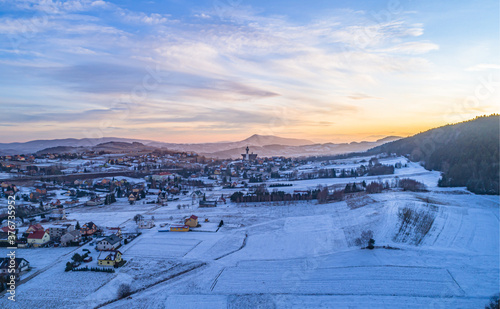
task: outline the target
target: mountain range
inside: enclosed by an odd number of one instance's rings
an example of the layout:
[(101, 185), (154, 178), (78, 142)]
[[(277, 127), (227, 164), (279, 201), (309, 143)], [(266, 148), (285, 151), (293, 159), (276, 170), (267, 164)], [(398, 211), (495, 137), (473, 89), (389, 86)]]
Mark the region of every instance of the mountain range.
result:
[(156, 149), (166, 149), (171, 151), (188, 152), (194, 152), (208, 157), (221, 158), (239, 158), (247, 146), (255, 153), (262, 157), (269, 156), (287, 156), (292, 157), (337, 154), (352, 152), (365, 151), (369, 149), (400, 138), (395, 136), (387, 137), (374, 142), (328, 143), (320, 144), (304, 139), (285, 138), (276, 136), (254, 134), (248, 138), (240, 141), (231, 142), (199, 143), (186, 144), (180, 143), (169, 143), (147, 140), (108, 137), (93, 139), (86, 138), (82, 139), (73, 139), (36, 140), (23, 143), (0, 143), (0, 154), (5, 155), (10, 154), (49, 153), (77, 152), (90, 151), (126, 152), (149, 151)]

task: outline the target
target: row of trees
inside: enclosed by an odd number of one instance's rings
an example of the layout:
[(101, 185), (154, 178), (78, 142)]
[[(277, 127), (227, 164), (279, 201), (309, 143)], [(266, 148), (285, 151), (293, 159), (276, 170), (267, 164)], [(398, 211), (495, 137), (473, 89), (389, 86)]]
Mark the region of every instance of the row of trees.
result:
[(262, 202), (290, 201), (296, 201), (316, 199), (319, 191), (317, 190), (309, 191), (306, 193), (295, 193), (293, 194), (282, 191), (278, 191), (268, 192), (266, 189), (264, 192), (260, 191), (257, 191), (252, 194), (245, 195), (241, 192), (236, 192), (232, 194), (230, 198), (232, 202), (239, 203)]
[(391, 182), (387, 181), (383, 182), (379, 180), (371, 182), (368, 185), (364, 180), (360, 183), (349, 183), (342, 189), (337, 189), (330, 193), (329, 188), (319, 185), (316, 189), (298, 193), (286, 193), (283, 191), (277, 191), (269, 192), (264, 185), (257, 187), (253, 193), (246, 195), (239, 191), (232, 194), (230, 198), (232, 202), (240, 203), (255, 202), (293, 201), (308, 200), (317, 199), (319, 203), (324, 203), (331, 200), (338, 201), (344, 200), (346, 194), (352, 194), (360, 192), (365, 192), (370, 194), (379, 193), (392, 188), (399, 188), (405, 191), (410, 191), (417, 192), (426, 191), (426, 186), (421, 182), (408, 178), (396, 179)]
[(105, 198), (104, 204), (107, 205), (109, 205), (117, 201), (114, 193), (110, 193), (112, 194), (107, 194)]

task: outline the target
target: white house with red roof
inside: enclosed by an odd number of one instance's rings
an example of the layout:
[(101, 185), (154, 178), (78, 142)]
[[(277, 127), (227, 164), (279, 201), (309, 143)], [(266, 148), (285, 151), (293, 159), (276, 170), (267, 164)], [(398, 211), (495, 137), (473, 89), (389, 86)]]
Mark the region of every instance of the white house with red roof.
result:
[(27, 243), (32, 246), (37, 247), (45, 244), (49, 242), (50, 240), (50, 236), (48, 232), (49, 231), (40, 230), (29, 234), (27, 238)]

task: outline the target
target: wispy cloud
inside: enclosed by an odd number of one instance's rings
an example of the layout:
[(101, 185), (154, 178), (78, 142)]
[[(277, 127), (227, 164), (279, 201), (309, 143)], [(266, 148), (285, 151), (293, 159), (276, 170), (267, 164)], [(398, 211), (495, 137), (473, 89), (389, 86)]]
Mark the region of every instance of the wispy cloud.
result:
[(400, 44), (385, 49), (379, 50), (382, 52), (401, 54), (424, 54), (431, 51), (440, 49), (437, 44), (426, 42), (408, 42)]
[[(337, 8), (315, 14), (312, 18), (294, 18), (286, 14), (271, 14), (242, 2), (229, 2), (225, 5), (198, 6), (183, 13), (166, 10), (152, 10), (145, 5), (93, 0), (23, 0), (12, 2), (0, 0), (0, 6), (10, 13), (0, 17), (0, 44), (0, 66), (4, 76), (0, 76), (1, 103), (17, 97), (21, 103), (36, 98), (43, 102), (44, 110), (36, 112), (26, 105), (19, 105), (17, 123), (71, 122), (76, 127), (102, 127), (101, 122), (111, 117), (114, 123), (107, 128), (124, 128), (131, 124), (130, 132), (148, 132), (148, 125), (186, 132), (189, 126), (217, 131), (240, 125), (251, 131), (302, 132), (319, 129), (318, 124), (326, 131), (342, 130), (350, 125), (342, 118), (375, 116), (377, 109), (372, 103), (374, 99), (388, 111), (402, 109), (400, 92), (426, 88), (429, 93), (443, 93), (451, 88), (441, 89), (436, 83), (444, 74), (436, 68), (434, 55), (448, 50), (427, 35), (426, 26), (418, 20), (417, 13), (404, 10), (381, 21), (375, 20), (368, 11), (351, 8)], [(500, 65), (485, 63), (469, 67), (467, 71), (497, 70)], [(151, 68), (160, 76), (161, 82), (151, 79)], [(67, 102), (75, 108), (61, 110), (61, 102)], [(143, 99), (133, 99), (134, 93), (143, 93)], [(71, 116), (76, 110), (81, 111), (78, 117)], [(425, 108), (417, 104), (413, 108)]]
[(478, 64), (473, 66), (466, 69), (466, 71), (477, 71), (496, 70), (500, 70), (500, 64), (484, 63), (482, 64)]
[(357, 100), (374, 99), (382, 99), (379, 97), (371, 96), (366, 94), (360, 93), (354, 93), (356, 94), (349, 95), (348, 98), (353, 100)]

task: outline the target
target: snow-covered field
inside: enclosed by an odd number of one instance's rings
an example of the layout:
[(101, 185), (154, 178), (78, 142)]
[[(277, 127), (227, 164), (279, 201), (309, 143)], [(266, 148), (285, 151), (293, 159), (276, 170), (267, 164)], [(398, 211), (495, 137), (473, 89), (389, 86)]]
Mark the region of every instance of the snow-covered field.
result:
[[(177, 222), (192, 214), (198, 215), (201, 225), (206, 217), (212, 224), (224, 220), (225, 225), (216, 232), (158, 232), (159, 224), (120, 249), (128, 263), (114, 274), (82, 272), (64, 273), (67, 251), (48, 249), (26, 250), (28, 260), (45, 271), (19, 286), (15, 303), (0, 298), (0, 308), (94, 308), (101, 305), (105, 308), (387, 308), (483, 308), (492, 296), (500, 291), (499, 260), (499, 197), (473, 195), (460, 188), (436, 188), (439, 172), (430, 172), (411, 162), (409, 167), (396, 170), (396, 175), (373, 177), (358, 177), (355, 181), (409, 177), (425, 182), (430, 191), (419, 193), (394, 191), (357, 198), (353, 200), (324, 204), (305, 202), (287, 205), (254, 204), (238, 205), (229, 203), (216, 208), (176, 208), (177, 204), (188, 204), (189, 198), (158, 209), (152, 205), (129, 205), (121, 202), (111, 206), (80, 208), (71, 211), (69, 217), (83, 223), (91, 220), (100, 225), (133, 227), (132, 217), (138, 213), (154, 215), (157, 222)], [(319, 184), (326, 185), (346, 183), (354, 179), (335, 179), (293, 181), (293, 187), (283, 187), (287, 190), (312, 188)], [(362, 231), (373, 231), (376, 249), (362, 249), (355, 244)], [(425, 215), (403, 226), (400, 213), (405, 208)], [(130, 284), (133, 293), (130, 297), (114, 301), (120, 283)], [(429, 229), (422, 228), (427, 221)]]

